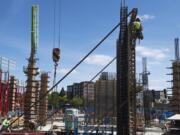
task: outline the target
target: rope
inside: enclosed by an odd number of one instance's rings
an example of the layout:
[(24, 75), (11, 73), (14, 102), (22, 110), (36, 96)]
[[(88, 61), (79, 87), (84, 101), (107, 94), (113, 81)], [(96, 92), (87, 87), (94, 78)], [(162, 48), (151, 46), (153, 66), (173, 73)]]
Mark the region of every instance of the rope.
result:
[[(43, 95), (41, 96), (37, 102), (32, 104), (29, 108), (29, 110), (38, 103), (39, 103), (39, 101), (46, 97), (47, 94), (51, 91), (61, 82), (73, 71), (83, 62), (86, 58), (100, 46), (113, 32), (120, 26), (120, 21), (105, 37), (93, 48), (89, 51), (90, 52), (86, 54), (73, 68), (68, 72), (54, 85)], [(25, 114), (24, 113), (22, 114), (16, 119), (12, 122), (10, 124), (7, 128), (13, 124), (15, 122), (21, 117)]]

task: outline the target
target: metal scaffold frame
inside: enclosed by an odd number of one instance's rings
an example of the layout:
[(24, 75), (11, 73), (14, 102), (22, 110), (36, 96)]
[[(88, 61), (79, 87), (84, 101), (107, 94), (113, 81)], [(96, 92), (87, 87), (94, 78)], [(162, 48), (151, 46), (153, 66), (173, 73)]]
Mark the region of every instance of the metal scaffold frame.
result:
[[(2, 72), (2, 69), (0, 72), (0, 115), (2, 116), (6, 116), (9, 110), (9, 73), (7, 72)], [(4, 78), (8, 80), (3, 80), (2, 77), (3, 73), (5, 76), (8, 76)]]
[(6, 116), (9, 110), (9, 103), (10, 105), (9, 98), (9, 94), (10, 90), (9, 90), (10, 88), (9, 83), (10, 69), (13, 69), (15, 67), (16, 63), (16, 62), (4, 57), (0, 57), (0, 115), (2, 116)]

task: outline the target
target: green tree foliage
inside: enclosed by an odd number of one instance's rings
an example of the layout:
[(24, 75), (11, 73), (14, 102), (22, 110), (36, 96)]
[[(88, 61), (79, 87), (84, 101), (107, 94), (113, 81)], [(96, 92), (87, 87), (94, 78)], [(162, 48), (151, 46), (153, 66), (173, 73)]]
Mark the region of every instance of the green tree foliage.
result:
[(59, 104), (59, 93), (57, 92), (52, 92), (52, 93), (48, 95), (48, 102), (50, 106), (51, 104), (54, 108), (58, 108)]
[(70, 100), (70, 98), (69, 100), (67, 96), (63, 91), (61, 94), (57, 92), (52, 92), (52, 93), (48, 95), (48, 101), (49, 105), (56, 109), (63, 105), (68, 104), (72, 105), (72, 106), (77, 108), (82, 107), (84, 102), (83, 103), (83, 98), (78, 97), (74, 97), (74, 98)]
[(72, 106), (77, 107), (81, 107), (83, 104), (83, 99), (78, 97), (74, 97), (70, 102)]
[(65, 105), (65, 104), (69, 103), (68, 99), (66, 95), (62, 96), (59, 96), (59, 101), (61, 105)]
[(63, 87), (62, 88), (60, 92), (59, 96), (62, 97), (66, 95), (66, 93)]

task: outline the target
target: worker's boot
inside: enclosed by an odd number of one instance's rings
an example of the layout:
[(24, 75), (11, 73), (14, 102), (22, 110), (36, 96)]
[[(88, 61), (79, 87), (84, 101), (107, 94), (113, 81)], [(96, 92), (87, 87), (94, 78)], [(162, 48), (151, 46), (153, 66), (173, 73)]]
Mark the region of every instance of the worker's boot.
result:
[(139, 35), (139, 39), (143, 40), (144, 38), (143, 33), (142, 35), (142, 30)]
[(138, 30), (136, 33), (137, 38), (141, 40), (144, 38), (142, 33), (143, 32)]

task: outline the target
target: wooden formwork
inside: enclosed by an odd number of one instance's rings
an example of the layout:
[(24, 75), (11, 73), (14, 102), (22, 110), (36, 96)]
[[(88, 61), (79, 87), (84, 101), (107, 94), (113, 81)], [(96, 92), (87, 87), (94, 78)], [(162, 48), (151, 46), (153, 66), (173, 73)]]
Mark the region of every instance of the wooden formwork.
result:
[(42, 73), (41, 76), (41, 86), (39, 94), (40, 95), (39, 98), (40, 96), (39, 107), (39, 111), (38, 116), (39, 120), (38, 120), (40, 124), (44, 124), (43, 125), (46, 123), (47, 115), (47, 107), (48, 103), (47, 96), (41, 98), (41, 96), (43, 96), (47, 93), (48, 87), (48, 73)]
[(12, 76), (10, 77), (9, 92), (9, 110), (15, 112), (16, 98), (17, 85), (17, 81), (14, 76)]

